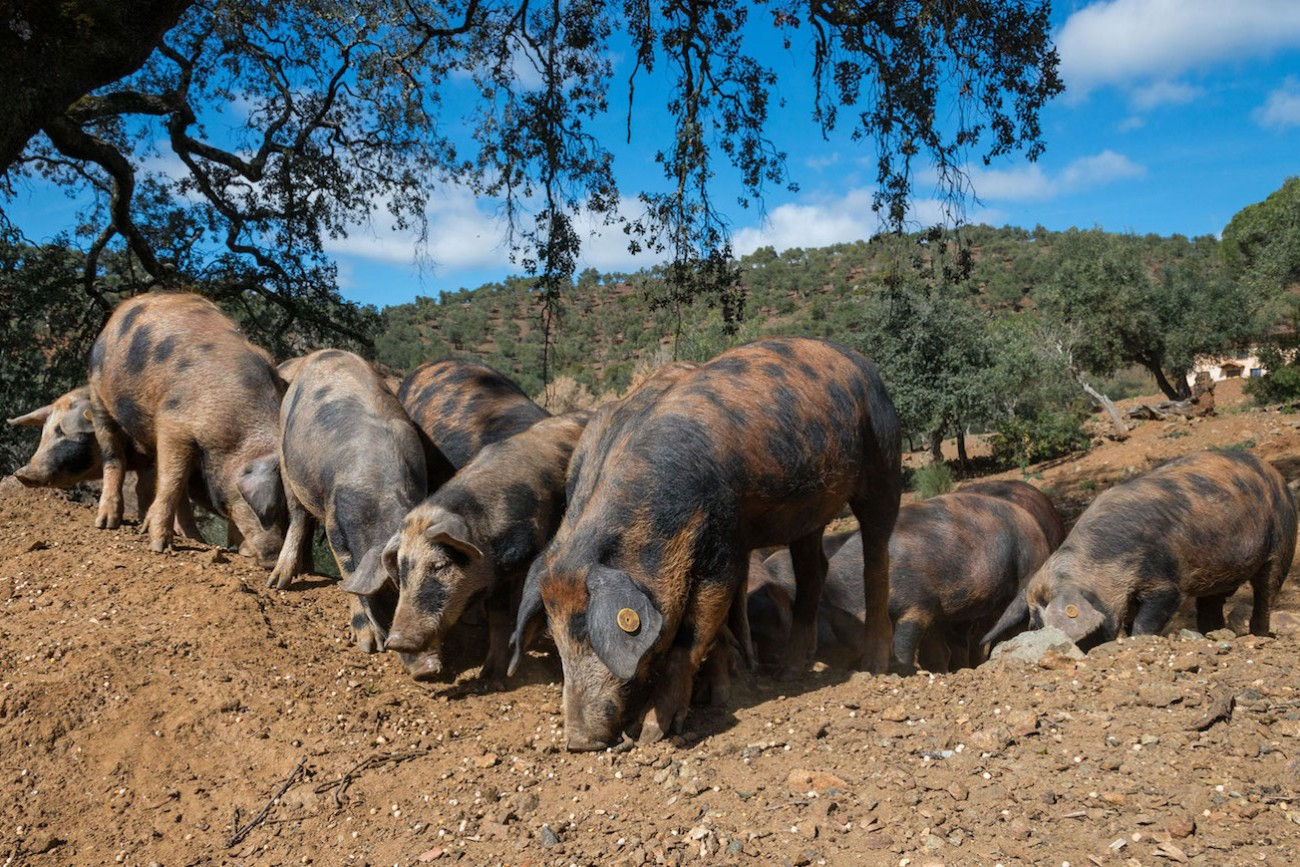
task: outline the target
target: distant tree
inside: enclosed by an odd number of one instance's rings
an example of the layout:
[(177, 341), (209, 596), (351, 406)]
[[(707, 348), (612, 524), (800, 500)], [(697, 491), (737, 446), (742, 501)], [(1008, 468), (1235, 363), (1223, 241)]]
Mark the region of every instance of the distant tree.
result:
[[(105, 250), (120, 244), (151, 282), (170, 285), (184, 272), (177, 257), (223, 255), (248, 293), (260, 294), (283, 321), (304, 318), (335, 297), (336, 279), (324, 246), (374, 215), (386, 214), (400, 227), (421, 227), (431, 190), (448, 180), (504, 202), (515, 261), (536, 280), (545, 328), (573, 274), (582, 240), (576, 220), (581, 211), (624, 224), (632, 247), (664, 253), (669, 297), (704, 293), (734, 319), (744, 304), (731, 269), (727, 218), (713, 197), (717, 172), (727, 166), (741, 179), (741, 206), (760, 201), (767, 188), (792, 186), (785, 156), (768, 132), (780, 109), (775, 72), (755, 54), (769, 25), (789, 47), (807, 44), (814, 108), (810, 131), (842, 130), (873, 145), (876, 156), (876, 208), (896, 227), (904, 223), (916, 160), (937, 168), (942, 187), (955, 202), (969, 192), (961, 166), (1021, 149), (1032, 161), (1044, 150), (1038, 112), (1062, 87), (1051, 42), (1048, 0), (815, 4), (778, 0), (762, 8), (765, 22), (750, 20), (754, 7), (740, 0), (510, 2), (506, 0), (182, 0), (111, 3), (104, 0), (19, 0), (0, 29), (0, 86), (15, 109), (0, 141), (0, 167), (11, 182), (30, 172), (97, 195), (84, 240), (83, 290), (97, 300)], [(594, 134), (595, 121), (610, 112), (611, 97), (626, 109), (628, 134), (658, 137), (662, 182), (638, 193), (636, 208), (621, 208), (609, 145)], [(665, 82), (664, 123), (633, 131), (651, 74)], [(624, 49), (635, 60), (626, 98), (614, 93), (613, 51)], [(362, 341), (366, 334), (342, 321), (338, 330)], [(162, 162), (181, 174), (173, 179), (152, 169)], [(470, 133), (453, 141), (452, 131), (462, 120)]]

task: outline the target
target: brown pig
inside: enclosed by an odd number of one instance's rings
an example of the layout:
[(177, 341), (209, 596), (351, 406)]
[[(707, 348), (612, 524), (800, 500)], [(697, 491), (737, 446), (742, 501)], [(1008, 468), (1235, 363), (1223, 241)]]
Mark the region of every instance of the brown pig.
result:
[(192, 473), (197, 470), (214, 511), (234, 522), (257, 561), (268, 566), (274, 563), (282, 542), (286, 508), (277, 455), (279, 402), (284, 386), (266, 352), (248, 342), (235, 323), (209, 301), (193, 293), (154, 292), (119, 303), (92, 348), (89, 392), (96, 438), (102, 454), (104, 484), (95, 525), (107, 528), (119, 527), (122, 515), (121, 487), (125, 456), (131, 443), (154, 455), (157, 475), (156, 494), (140, 528), (149, 533), (151, 549), (161, 552), (171, 546), (173, 521)]
[(1049, 498), (1040, 490), (1027, 482), (1016, 480), (992, 480), (964, 484), (956, 492), (961, 493), (976, 493), (1007, 500), (1016, 504), (1031, 514), (1039, 524), (1052, 551), (1059, 547), (1066, 537), (1066, 528), (1063, 520)]
[(401, 590), (386, 646), (392, 650), (438, 658), (443, 638), (460, 617), (472, 596), (483, 592), (489, 625), (489, 646), (480, 676), (486, 679), (505, 675), (511, 626), (525, 575), (534, 559), (553, 535), (565, 510), (565, 473), (586, 421), (586, 413), (545, 418), (509, 438), (486, 446), (454, 477), (408, 513), (382, 553), (384, 568), (372, 573), (357, 573), (343, 583), (346, 590), (364, 595), (391, 578)]
[(1114, 638), (1126, 630), (1135, 635), (1156, 634), (1163, 630), (1185, 597), (1196, 597), (1198, 628), (1204, 633), (1224, 626), (1223, 603), (1243, 582), (1250, 581), (1254, 596), (1249, 630), (1256, 635), (1268, 634), (1271, 605), (1291, 565), (1296, 541), (1296, 513), (1291, 494), (1278, 470), (1248, 453), (1207, 451), (1181, 457), (1102, 493), (1082, 515), (1060, 547), (1033, 576), (984, 640), (995, 641), (1027, 616), (1031, 627), (1055, 626), (1085, 649)]
[[(24, 466), (15, 471), (14, 475), (24, 486), (67, 488), (81, 482), (101, 478), (102, 460), (94, 435), (91, 406), (86, 385), (65, 393), (47, 405), (8, 420), (9, 425), (40, 425), (42, 429), (38, 448)], [(133, 450), (126, 456), (129, 470), (151, 469), (152, 463)]]
[[(299, 359), (280, 409), (281, 444), (279, 461), (289, 509), (289, 528), (269, 585), (284, 589), (310, 556), (313, 521), (323, 522), (330, 547), (346, 586), (364, 583), (369, 592), (354, 596), (351, 627), (358, 645), (368, 653), (384, 649), (397, 601), (397, 587), (386, 580), (381, 556), (386, 543), (401, 524), (403, 516), (425, 496), (430, 486), (437, 487), (450, 478), (454, 470), (444, 459), (428, 467), (420, 434), (370, 363), (352, 353), (328, 348)], [(433, 674), (426, 660), (403, 656), (409, 672), (419, 679)]]
[(456, 469), (464, 467), (485, 445), (502, 440), (526, 429), (549, 414), (525, 395), (515, 383), (487, 365), (472, 361), (449, 359), (424, 364), (413, 370), (402, 382), (397, 394), (409, 416)]
[(798, 579), (788, 660), (793, 671), (807, 664), (814, 650), (817, 603), (827, 564), (820, 544), (823, 528), (847, 501), (859, 519), (868, 555), (863, 574), (870, 630), (865, 664), (880, 671), (887, 665), (891, 636), (887, 610), (887, 540), (898, 510), (900, 438), (896, 414), (874, 365), (856, 352), (827, 341), (789, 338), (764, 340), (734, 348), (690, 372), (610, 430), (604, 448), (581, 467), (578, 490), (589, 473), (596, 474), (588, 499), (570, 505), (554, 540), (530, 574), (523, 598), (541, 603), (520, 607), (515, 636), (524, 636), (531, 620), (544, 612), (563, 664), (566, 739), (570, 750), (596, 749), (610, 744), (639, 711), (648, 708), (639, 734), (650, 741), (682, 725), (697, 671), (711, 652), (749, 572), (749, 551), (767, 545), (790, 544)]

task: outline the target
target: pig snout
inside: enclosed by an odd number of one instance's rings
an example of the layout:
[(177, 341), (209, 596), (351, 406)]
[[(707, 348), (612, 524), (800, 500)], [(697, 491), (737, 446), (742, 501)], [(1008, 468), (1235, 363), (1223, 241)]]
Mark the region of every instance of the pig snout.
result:
[(40, 487), (46, 485), (46, 479), (42, 478), (30, 465), (25, 465), (14, 472), (14, 476), (20, 483), (26, 487)]
[[(440, 653), (436, 651), (417, 653), (400, 652), (399, 656), (408, 675), (418, 682), (425, 682), (443, 679), (443, 667)], [(386, 645), (386, 649), (393, 650), (390, 633), (390, 640)]]

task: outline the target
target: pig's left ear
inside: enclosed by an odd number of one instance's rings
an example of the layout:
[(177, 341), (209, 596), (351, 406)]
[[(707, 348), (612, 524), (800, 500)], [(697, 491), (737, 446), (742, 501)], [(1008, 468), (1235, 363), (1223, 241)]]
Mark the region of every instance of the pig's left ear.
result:
[(531, 643), (538, 629), (538, 625), (545, 615), (544, 606), (540, 590), (541, 581), (546, 569), (544, 556), (538, 556), (529, 568), (522, 592), (518, 609), (516, 628), (510, 639), (511, 657), (508, 664), (507, 676), (513, 676), (525, 651)]
[(1042, 612), (1043, 625), (1054, 627), (1065, 633), (1076, 643), (1090, 635), (1104, 624), (1106, 619), (1105, 615), (1079, 593), (1074, 591), (1067, 591), (1056, 595)]
[(285, 520), (287, 513), (287, 505), (281, 478), (279, 459), (277, 455), (271, 455), (248, 463), (243, 469), (237, 482), (237, 487), (241, 495), (256, 514), (263, 529), (268, 530)]
[(471, 540), (471, 534), (465, 521), (459, 514), (447, 512), (424, 532), (431, 543), (446, 545), (472, 558), (477, 559), (483, 556), (481, 551)]
[(43, 425), (53, 411), (53, 405), (49, 404), (29, 412), (23, 415), (8, 419), (8, 424), (16, 426), (31, 425)]
[(384, 547), (377, 545), (367, 550), (352, 573), (338, 585), (345, 591), (360, 596), (371, 596), (378, 592), (389, 579), (383, 561)]
[(615, 676), (623, 680), (632, 680), (644, 656), (658, 640), (663, 622), (663, 617), (648, 594), (633, 582), (626, 572), (603, 566), (595, 566), (586, 578), (589, 600), (586, 622), (587, 631), (596, 654)]

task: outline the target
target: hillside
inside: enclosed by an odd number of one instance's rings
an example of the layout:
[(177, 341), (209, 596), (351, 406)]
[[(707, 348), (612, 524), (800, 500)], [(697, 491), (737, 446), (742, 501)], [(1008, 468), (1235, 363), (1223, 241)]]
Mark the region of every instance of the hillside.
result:
[[(693, 712), (688, 735), (672, 743), (592, 755), (563, 752), (557, 665), (535, 654), (517, 684), (481, 686), (468, 671), (454, 685), (417, 686), (388, 655), (366, 657), (345, 645), (345, 596), (326, 580), (311, 577), (283, 593), (265, 589), (265, 572), (197, 543), (165, 556), (150, 555), (133, 529), (94, 531), (91, 508), (51, 492), (30, 491), (0, 482), (0, 752), (5, 756), (0, 804), (8, 864), (369, 863), (736, 863), (754, 858), (773, 863), (1154, 863), (1293, 863), (1300, 858), (1300, 816), (1293, 758), (1300, 749), (1300, 696), (1292, 673), (1300, 642), (1300, 586), (1293, 575), (1273, 622), (1278, 638), (1152, 638), (1105, 645), (1077, 664), (1057, 658), (1044, 667), (993, 668), (903, 679), (819, 669), (796, 685), (759, 680), (741, 688), (730, 709)], [(1099, 490), (1169, 454), (1235, 444), (1277, 461), (1292, 482), (1300, 476), (1300, 417), (1232, 407), (1216, 418), (1176, 427), (1146, 422), (1124, 443), (1104, 442), (1082, 457), (1040, 468), (1035, 480), (1074, 514)], [(241, 840), (232, 838), (283, 788), (283, 794)], [(1249, 596), (1231, 602), (1230, 622), (1240, 629)]]
[[(554, 340), (552, 376), (571, 376), (597, 394), (624, 390), (635, 368), (677, 356), (704, 361), (734, 342), (774, 334), (832, 337), (850, 342), (863, 325), (862, 300), (878, 289), (885, 274), (897, 269), (914, 271), (933, 265), (936, 246), (916, 235), (909, 251), (882, 239), (776, 252), (770, 246), (738, 259), (735, 264), (746, 297), (745, 314), (736, 335), (724, 334), (720, 312), (702, 300), (682, 310), (660, 306), (664, 291), (659, 269), (646, 269), (632, 274), (584, 272), (566, 293)], [(505, 282), (446, 291), (438, 298), (420, 297), (411, 303), (384, 308), (376, 348), (379, 361), (404, 371), (426, 360), (459, 353), (477, 357), (514, 376), (531, 395), (541, 391), (541, 314), (529, 280), (513, 277)], [(989, 310), (1010, 310), (1033, 305), (1032, 291), (1048, 266), (1048, 254), (1070, 233), (979, 225), (962, 228), (958, 239), (971, 258), (967, 286)], [(1106, 235), (1114, 243), (1138, 246), (1154, 280), (1168, 264), (1213, 252), (1214, 239)], [(957, 266), (955, 254), (949, 250), (939, 265)]]

